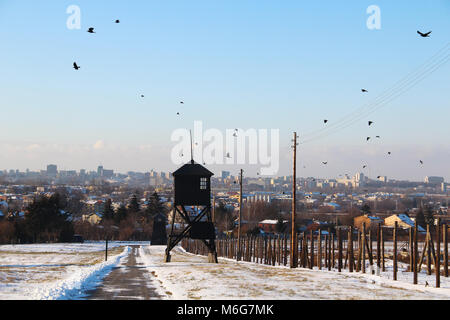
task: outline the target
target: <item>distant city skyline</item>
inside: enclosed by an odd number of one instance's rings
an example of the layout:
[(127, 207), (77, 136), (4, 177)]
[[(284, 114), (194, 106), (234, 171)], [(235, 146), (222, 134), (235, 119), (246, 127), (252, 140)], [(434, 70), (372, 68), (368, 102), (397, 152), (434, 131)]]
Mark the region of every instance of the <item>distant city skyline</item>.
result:
[[(450, 2), (445, 0), (429, 1), (326, 1), (302, 2), (293, 0), (275, 1), (150, 1), (125, 2), (63, 1), (51, 0), (43, 2), (2, 0), (0, 4), (0, 25), (2, 74), (0, 78), (2, 121), (0, 141), (0, 165), (5, 168), (39, 171), (54, 162), (61, 170), (97, 168), (98, 164), (122, 172), (175, 171), (178, 167), (171, 162), (171, 133), (178, 128), (191, 129), (197, 120), (203, 121), (206, 127), (223, 131), (235, 128), (280, 129), (280, 169), (277, 176), (290, 175), (292, 170), (290, 142), (294, 131), (298, 132), (300, 143), (305, 134), (322, 130), (326, 118), (328, 127), (368, 103), (432, 57), (449, 43), (450, 27)], [(336, 177), (340, 174), (361, 172), (373, 179), (380, 175), (399, 180), (422, 181), (425, 176), (441, 176), (450, 181), (450, 125), (450, 62), (441, 66), (404, 94), (342, 130), (314, 141), (299, 145), (297, 176)], [(261, 167), (246, 165), (207, 166), (218, 176), (223, 169), (236, 176), (242, 166), (246, 175), (255, 176)], [(81, 30), (68, 30), (66, 23), (69, 16), (66, 11), (69, 5), (78, 5), (81, 11)], [(381, 13), (381, 29), (367, 29), (367, 7), (377, 5)], [(421, 38), (416, 31), (432, 32), (429, 38)], [(82, 67), (76, 71), (72, 66), (74, 60)], [(95, 28), (96, 34), (85, 32), (91, 27)], [(382, 138), (366, 141), (367, 136)]]
[[(34, 169), (27, 168), (23, 170), (10, 168), (0, 168), (0, 176), (4, 173), (25, 173), (29, 172), (36, 173), (41, 173), (46, 172), (47, 174), (54, 175), (64, 172), (73, 172), (77, 174), (82, 174), (95, 173), (101, 175), (105, 172), (110, 177), (116, 174), (126, 175), (127, 173), (132, 172), (144, 174), (145, 173), (152, 173), (161, 174), (168, 178), (168, 174), (174, 171), (166, 170), (159, 170), (157, 167), (150, 170), (128, 170), (122, 171), (100, 165), (94, 168), (60, 168), (56, 163), (46, 164), (45, 168)], [(361, 177), (385, 182), (391, 180), (432, 183), (450, 182), (446, 178), (440, 175), (427, 175), (417, 180), (411, 179), (400, 179), (382, 175), (374, 177), (368, 176), (361, 171), (349, 172), (335, 176), (322, 177), (308, 176), (297, 176), (298, 179), (316, 178), (320, 180), (329, 180), (346, 178), (351, 179), (355, 178), (356, 180), (360, 181)], [(232, 176), (237, 178), (240, 174), (234, 174), (234, 172), (225, 170), (214, 172), (214, 177), (224, 179)], [(292, 173), (283, 175), (267, 176), (256, 175), (244, 176), (244, 178), (268, 179), (273, 178), (292, 177)], [(442, 177), (445, 181), (440, 181)]]

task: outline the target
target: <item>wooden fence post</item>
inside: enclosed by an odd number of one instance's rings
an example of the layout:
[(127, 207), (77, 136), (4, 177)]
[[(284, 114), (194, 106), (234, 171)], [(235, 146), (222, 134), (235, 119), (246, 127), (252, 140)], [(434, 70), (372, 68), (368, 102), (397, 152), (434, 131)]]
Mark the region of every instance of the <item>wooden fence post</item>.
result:
[(393, 280), (397, 280), (397, 233), (398, 223), (399, 222), (395, 221), (393, 235), (393, 257)]
[(318, 269), (321, 270), (322, 266), (322, 236), (321, 231), (319, 228), (318, 239), (318, 246), (317, 263)]
[(359, 272), (361, 269), (361, 240), (362, 240), (361, 236), (361, 232), (358, 230), (357, 234), (358, 236), (358, 242), (357, 240), (358, 246), (358, 253), (357, 257), (356, 270), (354, 271)]
[(331, 271), (331, 268), (334, 267), (334, 234), (331, 234), (330, 229), (329, 230), (329, 238), (330, 236), (329, 243), (329, 254), (328, 252), (329, 259), (328, 266), (328, 270)]
[(310, 248), (311, 246), (310, 259), (310, 269), (313, 269), (314, 265), (314, 232), (315, 231), (311, 230), (310, 235), (311, 239), (311, 243)]
[(107, 261), (108, 257), (108, 238), (106, 238), (105, 249), (105, 261)]
[(339, 228), (337, 229), (338, 247), (338, 272), (342, 272), (342, 237), (341, 228)]
[(430, 244), (431, 237), (430, 226), (431, 225), (427, 224), (427, 231), (426, 240), (428, 244), (427, 249), (427, 274), (430, 275), (432, 274), (431, 264), (432, 262), (431, 253), (432, 247)]
[(307, 267), (308, 248), (308, 239), (306, 235), (306, 232), (303, 232), (303, 237), (302, 254), (302, 267), (305, 268)]
[(284, 235), (284, 266), (287, 266), (287, 254), (288, 250), (287, 245), (287, 237), (285, 233)]
[(409, 261), (410, 271), (414, 270), (413, 269), (413, 257), (414, 253), (413, 242), (413, 229), (411, 226), (409, 229), (409, 254), (410, 258)]
[(381, 223), (378, 223), (377, 230), (377, 273), (379, 274), (381, 266), (381, 251), (380, 253), (381, 247), (381, 237), (380, 239), (381, 233)]
[[(411, 243), (411, 248), (409, 249), (413, 249), (413, 252), (411, 252), (413, 257), (413, 266), (412, 266), (414, 274), (413, 279), (413, 283), (416, 284), (418, 283), (417, 261), (418, 251), (418, 229), (418, 225), (419, 224), (415, 223), (414, 230), (414, 236), (413, 243)], [(410, 227), (410, 231), (411, 233), (411, 229)]]
[(382, 267), (382, 272), (385, 272), (385, 253), (384, 238), (383, 229), (382, 227), (380, 231), (381, 243), (381, 251)]
[(444, 251), (444, 262), (443, 260), (444, 266), (444, 276), (447, 277), (448, 277), (448, 232), (447, 223), (444, 223), (443, 226), (443, 233)]
[(363, 223), (362, 240), (362, 273), (365, 273), (366, 271), (366, 227), (365, 223)]
[(348, 257), (349, 268), (349, 272), (352, 273), (353, 271), (354, 264), (354, 260), (353, 241), (353, 228), (351, 225), (350, 228), (348, 235), (348, 251), (349, 259)]
[(440, 288), (440, 255), (441, 257), (440, 246), (441, 241), (440, 232), (441, 228), (440, 223), (440, 218), (437, 219), (436, 232), (436, 261), (435, 265), (436, 279), (436, 288)]

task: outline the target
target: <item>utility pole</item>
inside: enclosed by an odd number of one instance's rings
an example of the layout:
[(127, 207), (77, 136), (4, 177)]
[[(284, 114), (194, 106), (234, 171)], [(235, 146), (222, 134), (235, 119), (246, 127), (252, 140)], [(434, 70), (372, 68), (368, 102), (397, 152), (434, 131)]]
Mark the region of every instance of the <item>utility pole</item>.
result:
[(293, 147), (293, 167), (292, 190), (292, 205), (291, 228), (291, 237), (290, 260), (290, 267), (295, 269), (298, 265), (298, 254), (297, 250), (293, 250), (296, 248), (296, 228), (295, 224), (296, 218), (296, 161), (297, 139), (297, 134), (298, 133), (294, 132)]
[(240, 188), (239, 207), (238, 226), (238, 244), (237, 261), (240, 261), (241, 259), (241, 229), (242, 209), (242, 194), (243, 174), (243, 169), (241, 169), (240, 174)]

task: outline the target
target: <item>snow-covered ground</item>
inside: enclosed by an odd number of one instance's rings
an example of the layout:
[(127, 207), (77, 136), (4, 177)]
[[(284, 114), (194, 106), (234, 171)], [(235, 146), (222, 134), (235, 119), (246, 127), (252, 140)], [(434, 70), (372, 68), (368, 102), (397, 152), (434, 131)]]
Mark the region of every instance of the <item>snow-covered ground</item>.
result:
[(119, 263), (122, 258), (126, 257), (129, 251), (128, 243), (118, 242), (112, 242), (108, 244), (109, 249), (108, 262), (104, 261), (105, 242), (90, 242), (83, 244), (45, 244), (23, 245), (6, 245), (0, 246), (0, 300), (21, 300), (76, 299), (83, 296), (84, 292), (95, 287), (102, 278), (110, 272), (113, 267)]
[(398, 281), (392, 281), (392, 260), (386, 263), (387, 271), (378, 275), (371, 275), (369, 265), (366, 274), (319, 270), (312, 270), (300, 268), (294, 269), (282, 266), (270, 266), (247, 262), (240, 262), (230, 259), (219, 258), (219, 264), (206, 263), (208, 258), (187, 253), (179, 246), (172, 251), (172, 263), (164, 263), (164, 254), (165, 246), (151, 246), (143, 242), (111, 242), (108, 261), (104, 262), (104, 242), (94, 242), (82, 244), (53, 244), (0, 246), (0, 300), (15, 299), (82, 299), (86, 297), (86, 292), (97, 287), (113, 268), (126, 262), (131, 249), (129, 245), (141, 245), (136, 263), (148, 271), (143, 276), (154, 284), (162, 299), (215, 300), (219, 299), (270, 300), (324, 299), (328, 300), (343, 299), (450, 299), (450, 282), (448, 278), (441, 277), (441, 288), (434, 288), (435, 275), (427, 276), (424, 269), (419, 276), (419, 285), (412, 285), (412, 273), (403, 271), (407, 266), (399, 263)]
[(412, 273), (398, 273), (399, 282), (391, 280), (389, 262), (387, 266), (387, 272), (380, 276), (367, 274), (330, 271), (311, 270), (302, 268), (294, 269), (282, 266), (269, 266), (246, 262), (237, 262), (233, 260), (219, 258), (219, 264), (209, 264), (206, 257), (186, 253), (182, 248), (178, 247), (172, 251), (172, 262), (166, 265), (163, 261), (165, 247), (146, 247), (141, 248), (141, 254), (148, 270), (154, 273), (168, 291), (172, 293), (173, 299), (249, 299), (273, 299), (277, 300), (296, 299), (384, 299), (388, 300), (397, 299), (450, 299), (450, 280), (441, 278), (443, 288), (425, 287), (425, 280), (434, 285), (433, 276), (420, 275), (420, 285), (412, 285)]

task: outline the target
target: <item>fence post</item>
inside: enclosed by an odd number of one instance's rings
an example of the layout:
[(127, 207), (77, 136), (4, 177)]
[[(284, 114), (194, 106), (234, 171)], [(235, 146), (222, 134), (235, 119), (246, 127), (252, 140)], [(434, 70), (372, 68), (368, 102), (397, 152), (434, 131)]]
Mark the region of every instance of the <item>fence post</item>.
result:
[(393, 280), (397, 280), (397, 233), (398, 223), (399, 222), (395, 221), (393, 235), (393, 257)]
[(385, 251), (384, 240), (383, 229), (382, 227), (380, 231), (381, 243), (381, 250), (382, 266), (382, 271), (385, 272)]
[(303, 242), (301, 255), (302, 257), (302, 267), (305, 268), (307, 267), (307, 263), (308, 249), (308, 239), (306, 235), (306, 232), (303, 232)]
[(448, 232), (447, 223), (444, 223), (443, 226), (443, 233), (444, 251), (444, 276), (447, 277), (448, 277)]
[(284, 266), (287, 266), (287, 237), (285, 233), (284, 235), (284, 240), (283, 238), (284, 242)]
[(440, 255), (441, 257), (440, 246), (441, 241), (440, 232), (440, 227), (441, 229), (440, 222), (440, 218), (437, 219), (436, 234), (436, 261), (435, 265), (436, 279), (436, 288), (440, 288)]
[(431, 237), (430, 226), (431, 225), (427, 224), (427, 231), (426, 240), (429, 245), (427, 247), (427, 274), (430, 275), (432, 274), (431, 263), (432, 262), (431, 255), (432, 246), (431, 245), (432, 242)]
[(321, 270), (322, 266), (322, 242), (321, 235), (321, 231), (319, 228), (318, 241), (318, 246), (317, 263), (318, 269)]
[(349, 272), (352, 273), (353, 271), (354, 264), (354, 260), (353, 241), (353, 226), (350, 226), (350, 228), (348, 236), (348, 252), (349, 256), (348, 260), (349, 266)]
[(272, 265), (275, 266), (277, 257), (276, 252), (277, 242), (275, 236), (273, 239), (273, 250), (272, 261)]
[(366, 271), (366, 235), (366, 227), (365, 223), (363, 223), (362, 240), (362, 273), (365, 273)]
[(335, 265), (335, 239), (334, 234), (331, 234), (330, 232), (331, 237), (330, 248), (329, 256), (331, 261), (330, 261), (328, 270), (331, 271), (332, 266), (334, 269)]
[(378, 223), (377, 230), (377, 273), (379, 274), (381, 266), (381, 251), (380, 253), (381, 247), (381, 238), (380, 240), (381, 232), (381, 223)]
[(362, 241), (361, 234), (361, 233), (358, 229), (357, 235), (358, 233), (358, 242), (357, 240), (358, 246), (358, 253), (356, 267), (356, 272), (359, 272), (361, 269), (361, 239)]
[(413, 230), (411, 226), (409, 229), (409, 250), (410, 260), (409, 264), (410, 266), (410, 271), (414, 270), (413, 269), (413, 263), (414, 247), (413, 241), (414, 243), (413, 236)]
[[(414, 230), (414, 236), (413, 243), (411, 243), (411, 249), (413, 249), (414, 250), (412, 254), (413, 258), (413, 270), (414, 274), (413, 283), (416, 284), (418, 283), (418, 281), (417, 264), (418, 250), (418, 225), (419, 224), (415, 223)], [(411, 233), (411, 229), (410, 227), (410, 231)]]
[(310, 255), (310, 269), (313, 269), (314, 265), (314, 234), (312, 229), (310, 233), (311, 241), (311, 246), (310, 244), (311, 249), (309, 250), (311, 250)]
[(105, 261), (107, 261), (108, 257), (108, 238), (106, 238), (105, 249)]
[(338, 272), (342, 272), (342, 239), (341, 228), (339, 228), (337, 229), (338, 245)]

